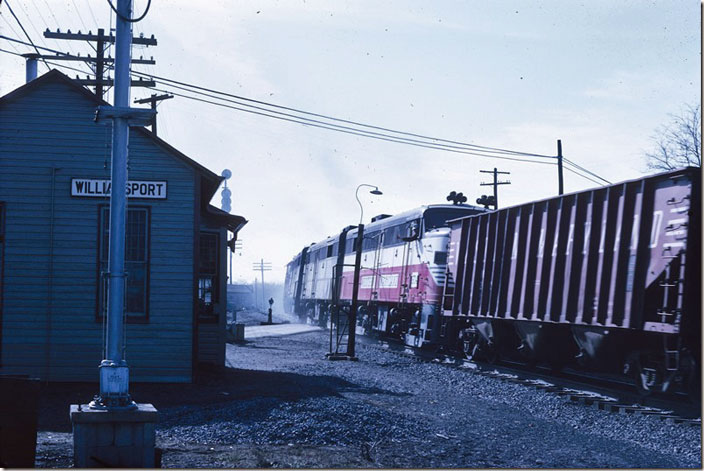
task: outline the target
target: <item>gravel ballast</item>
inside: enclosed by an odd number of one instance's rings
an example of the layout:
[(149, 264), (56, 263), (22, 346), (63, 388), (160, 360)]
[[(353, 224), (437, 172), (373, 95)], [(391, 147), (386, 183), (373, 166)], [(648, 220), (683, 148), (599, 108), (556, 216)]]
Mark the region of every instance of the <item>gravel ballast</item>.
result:
[[(325, 331), (289, 336), (259, 338), (245, 344), (227, 345), (227, 369), (209, 374), (200, 385), (134, 385), (131, 392), (137, 401), (154, 403), (160, 413), (156, 445), (163, 449), (162, 467), (391, 467), (658, 468), (701, 468), (701, 429), (690, 425), (667, 423), (653, 416), (611, 413), (576, 403), (560, 396), (464, 370), (390, 354), (360, 343), (357, 348), (358, 362), (325, 360), (329, 338)], [(68, 405), (64, 406), (65, 419), (41, 416), (37, 466), (69, 466), (72, 461)], [(41, 414), (47, 414), (83, 393), (78, 385), (58, 385), (50, 390)]]

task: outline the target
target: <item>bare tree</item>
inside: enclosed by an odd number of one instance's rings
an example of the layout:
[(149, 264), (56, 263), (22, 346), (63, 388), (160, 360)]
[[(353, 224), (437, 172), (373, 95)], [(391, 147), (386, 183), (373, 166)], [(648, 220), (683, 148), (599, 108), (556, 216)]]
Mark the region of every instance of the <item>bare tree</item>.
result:
[(654, 150), (646, 153), (647, 168), (657, 170), (669, 170), (689, 166), (696, 166), (701, 167), (701, 110), (700, 105), (686, 105), (679, 115), (670, 115), (672, 120), (669, 124), (659, 127), (652, 138), (654, 142)]

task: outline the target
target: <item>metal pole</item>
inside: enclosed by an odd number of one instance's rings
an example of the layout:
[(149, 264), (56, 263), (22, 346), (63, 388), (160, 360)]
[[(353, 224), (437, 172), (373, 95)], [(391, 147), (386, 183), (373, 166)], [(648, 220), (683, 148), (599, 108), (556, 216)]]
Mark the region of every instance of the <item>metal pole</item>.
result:
[(156, 94), (152, 94), (151, 97), (152, 98), (151, 103), (151, 109), (154, 110), (155, 114), (151, 125), (152, 131), (156, 136), (157, 134), (157, 128), (156, 109), (157, 105)]
[(498, 209), (498, 172), (497, 168), (494, 168), (493, 172), (494, 180), (493, 184), (494, 194), (494, 210)]
[(266, 306), (265, 302), (264, 287), (264, 262), (262, 257), (260, 266), (261, 268), (261, 285), (262, 307)]
[(26, 84), (33, 80), (37, 78), (37, 59), (40, 55), (33, 53), (29, 53), (21, 55), (26, 59)]
[(95, 74), (96, 80), (95, 92), (98, 98), (103, 98), (103, 86), (104, 64), (104, 29), (100, 28), (98, 31), (98, 38), (96, 48), (96, 70)]
[(557, 139), (557, 143), (558, 175), (558, 180), (559, 186), (558, 190), (560, 196), (564, 193), (563, 168), (563, 164), (562, 147), (561, 140)]
[(357, 311), (359, 286), (361, 266), (361, 259), (363, 243), (364, 229), (364, 225), (360, 223), (358, 226), (356, 254), (355, 258), (352, 299), (348, 320), (348, 342), (347, 355), (353, 359), (355, 356), (356, 318)]
[[(110, 220), (109, 246), (107, 332), (106, 345), (107, 358), (102, 361), (100, 367), (100, 405), (104, 407), (122, 407), (134, 405), (129, 396), (129, 370), (124, 358), (124, 342), (125, 284), (125, 234), (127, 207), (126, 186), (128, 178), (127, 164), (129, 133), (127, 118), (116, 114), (113, 120), (112, 158), (111, 173)], [(118, 0), (117, 5), (115, 59), (114, 108), (129, 108), (132, 25), (123, 18), (131, 19), (132, 9), (132, 0)]]

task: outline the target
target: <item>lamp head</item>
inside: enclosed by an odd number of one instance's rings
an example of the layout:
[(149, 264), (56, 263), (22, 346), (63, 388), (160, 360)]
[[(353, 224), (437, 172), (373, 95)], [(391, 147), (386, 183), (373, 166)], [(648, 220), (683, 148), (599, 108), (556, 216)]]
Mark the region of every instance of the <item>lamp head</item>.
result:
[(380, 195), (384, 194), (377, 188), (379, 187), (375, 187), (375, 189), (370, 191), (371, 194), (376, 195)]

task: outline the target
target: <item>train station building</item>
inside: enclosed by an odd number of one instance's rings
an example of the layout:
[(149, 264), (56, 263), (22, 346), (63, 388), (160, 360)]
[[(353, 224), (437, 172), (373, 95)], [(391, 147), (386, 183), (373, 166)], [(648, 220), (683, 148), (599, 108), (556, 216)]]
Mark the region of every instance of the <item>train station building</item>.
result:
[[(52, 381), (96, 381), (103, 351), (106, 305), (105, 273), (107, 266), (112, 125), (94, 122), (97, 106), (109, 104), (55, 69), (0, 98), (0, 374), (21, 374)], [(223, 366), (225, 358), (227, 255), (229, 232), (236, 237), (247, 221), (243, 217), (230, 214), (208, 204), (224, 179), (191, 159), (143, 127), (133, 127), (130, 134), (126, 262), (128, 276), (126, 298), (126, 357), (133, 381), (166, 382), (190, 382), (205, 365)]]

